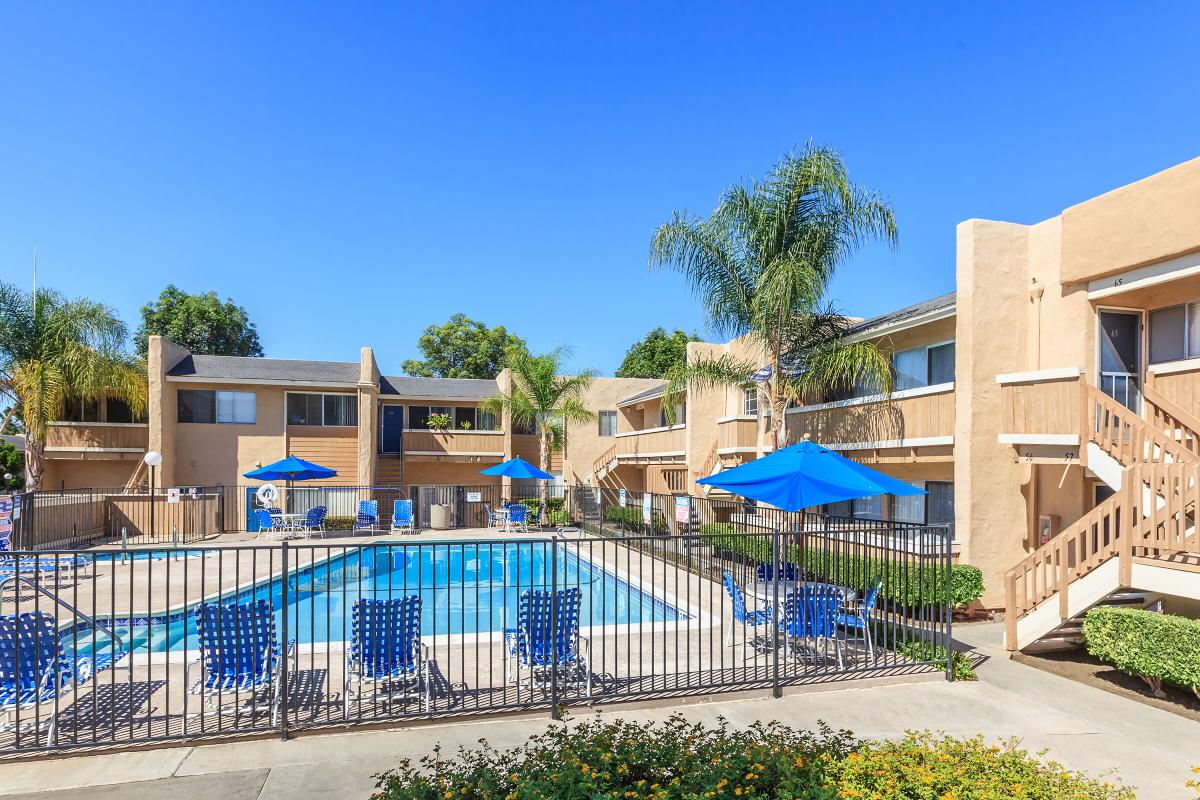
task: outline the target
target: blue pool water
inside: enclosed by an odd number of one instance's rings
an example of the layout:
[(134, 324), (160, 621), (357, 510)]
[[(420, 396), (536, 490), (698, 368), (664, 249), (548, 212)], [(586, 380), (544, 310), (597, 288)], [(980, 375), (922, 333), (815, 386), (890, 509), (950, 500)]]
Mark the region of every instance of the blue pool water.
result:
[[(353, 605), (360, 598), (388, 599), (417, 594), (422, 598), (421, 635), (491, 633), (515, 626), (519, 597), (524, 590), (549, 588), (553, 580), (560, 589), (575, 586), (582, 590), (581, 626), (672, 621), (688, 618), (683, 613), (561, 546), (553, 559), (549, 547), (537, 542), (392, 546), (360, 549), (289, 576), (287, 612), (288, 637), (302, 644), (345, 641), (349, 638)], [(115, 630), (128, 650), (161, 652), (198, 648), (192, 608), (165, 615), (102, 622)], [(237, 593), (236, 600), (269, 599), (274, 609), (278, 633), (283, 635), (283, 580), (277, 578)], [(81, 652), (108, 647), (107, 635), (82, 628), (64, 637), (66, 645)], [(221, 600), (231, 603), (236, 597), (232, 591)]]

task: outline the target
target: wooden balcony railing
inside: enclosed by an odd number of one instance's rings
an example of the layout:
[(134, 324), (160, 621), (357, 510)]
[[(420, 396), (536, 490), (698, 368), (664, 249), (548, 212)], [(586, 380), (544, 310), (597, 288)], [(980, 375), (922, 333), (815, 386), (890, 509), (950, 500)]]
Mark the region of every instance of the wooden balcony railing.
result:
[(953, 437), (955, 423), (954, 384), (950, 383), (894, 393), (889, 400), (882, 397), (862, 398), (789, 410), (787, 417), (788, 441), (799, 442), (807, 434), (815, 441), (825, 444), (877, 443), (888, 444)]
[(1054, 370), (999, 376), (1002, 410), (999, 433), (1013, 437), (1025, 437), (1079, 435), (1082, 422), (1081, 387), (1081, 370), (1071, 368), (1063, 370)]
[(71, 423), (54, 422), (50, 424), (47, 430), (45, 445), (48, 457), (54, 458), (56, 452), (75, 451), (99, 451), (137, 453), (145, 451), (148, 445), (148, 425), (144, 423)]
[(717, 449), (724, 450), (757, 448), (757, 420), (736, 418), (722, 421), (718, 423), (718, 436)]
[(676, 456), (683, 455), (686, 449), (686, 426), (679, 425), (674, 427), (653, 429), (642, 432), (618, 433), (616, 443), (618, 458), (646, 459), (658, 456)]
[(464, 431), (455, 430), (442, 432), (434, 431), (404, 431), (403, 436), (404, 453), (412, 454), (453, 455), (473, 456), (478, 455), (503, 456), (505, 448), (503, 432)]

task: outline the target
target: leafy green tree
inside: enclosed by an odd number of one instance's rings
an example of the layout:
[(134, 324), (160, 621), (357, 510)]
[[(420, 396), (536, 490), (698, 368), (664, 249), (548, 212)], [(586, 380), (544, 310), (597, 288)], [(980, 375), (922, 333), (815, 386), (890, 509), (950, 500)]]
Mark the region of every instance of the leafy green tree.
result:
[(668, 395), (678, 396), (687, 387), (745, 386), (766, 361), (770, 374), (761, 382), (772, 409), (771, 427), (776, 449), (786, 444), (785, 412), (788, 404), (860, 384), (873, 385), (890, 394), (892, 378), (888, 355), (872, 343), (847, 341), (848, 319), (834, 309), (826, 294), (835, 270), (867, 240), (882, 240), (896, 246), (897, 230), (892, 208), (882, 197), (851, 182), (840, 154), (829, 148), (810, 145), (779, 160), (763, 180), (729, 187), (707, 220), (682, 211), (656, 230), (650, 246), (650, 267), (667, 267), (682, 274), (702, 303), (711, 328), (725, 335), (748, 338), (762, 360), (748, 361), (727, 357), (699, 359), (669, 376)]
[[(566, 438), (566, 424), (594, 421), (597, 415), (585, 406), (584, 397), (596, 374), (595, 370), (585, 370), (573, 376), (560, 375), (561, 363), (568, 353), (562, 347), (541, 355), (532, 355), (522, 346), (509, 349), (505, 362), (512, 375), (511, 391), (494, 396), (484, 403), (484, 408), (497, 415), (507, 412), (512, 424), (534, 427), (539, 438), (539, 468), (548, 473), (551, 453), (563, 450)], [(548, 481), (540, 481), (540, 525), (547, 525), (548, 495)]]
[(694, 333), (689, 334), (680, 329), (675, 329), (669, 335), (662, 326), (658, 326), (646, 334), (644, 338), (633, 345), (627, 352), (621, 365), (615, 373), (615, 377), (634, 378), (665, 378), (674, 371), (681, 369), (686, 363), (687, 358), (686, 353), (688, 342), (704, 341)]
[(418, 340), (418, 347), (425, 356), (424, 360), (409, 359), (403, 362), (402, 368), (408, 375), (428, 377), (492, 379), (503, 369), (507, 352), (514, 347), (524, 350), (526, 346), (525, 340), (510, 333), (502, 326), (490, 327), (459, 313), (453, 315), (444, 325), (429, 325)]
[(43, 471), (43, 458), (47, 425), (61, 417), (69, 397), (96, 398), (106, 396), (121, 399), (138, 415), (146, 409), (147, 387), (144, 366), (124, 351), (128, 330), (109, 307), (87, 300), (67, 300), (58, 293), (47, 288), (28, 293), (11, 284), (0, 282), (0, 392), (15, 397), (21, 410), (26, 436), (26, 457), (30, 488), (38, 489)]
[(142, 321), (135, 335), (135, 346), (139, 356), (146, 357), (149, 335), (160, 335), (168, 338), (196, 354), (259, 357), (263, 354), (256, 327), (249, 319), (246, 310), (229, 299), (222, 302), (215, 293), (189, 294), (169, 284), (155, 301), (141, 308)]
[(19, 407), (14, 404), (5, 408), (2, 413), (2, 422), (0, 422), (0, 434), (7, 435), (14, 435), (24, 433), (24, 426)]
[[(0, 490), (9, 490), (22, 488), (24, 484), (24, 459), (22, 454), (12, 443), (0, 441)], [(12, 479), (6, 481), (3, 476), (11, 473)]]

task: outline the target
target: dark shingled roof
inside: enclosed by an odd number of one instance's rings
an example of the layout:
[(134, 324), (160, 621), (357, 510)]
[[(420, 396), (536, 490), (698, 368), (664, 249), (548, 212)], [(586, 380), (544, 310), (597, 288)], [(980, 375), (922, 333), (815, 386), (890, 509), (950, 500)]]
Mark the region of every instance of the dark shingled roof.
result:
[(381, 394), (399, 396), (408, 398), (453, 399), (482, 400), (496, 395), (500, 391), (497, 382), (493, 379), (434, 378), (426, 377), (400, 376), (382, 376), (381, 381)]
[(359, 363), (353, 362), (300, 360), (202, 355), (188, 355), (168, 371), (167, 376), (204, 378), (216, 381), (224, 379), (274, 381), (288, 381), (306, 384), (356, 384), (359, 376)]
[(928, 313), (954, 306), (956, 301), (956, 293), (953, 292), (937, 297), (866, 320), (850, 328), (850, 334), (861, 334), (879, 328)]
[(666, 382), (662, 383), (649, 389), (644, 390), (618, 402), (618, 406), (623, 406), (637, 403), (638, 402), (662, 396), (665, 392)]

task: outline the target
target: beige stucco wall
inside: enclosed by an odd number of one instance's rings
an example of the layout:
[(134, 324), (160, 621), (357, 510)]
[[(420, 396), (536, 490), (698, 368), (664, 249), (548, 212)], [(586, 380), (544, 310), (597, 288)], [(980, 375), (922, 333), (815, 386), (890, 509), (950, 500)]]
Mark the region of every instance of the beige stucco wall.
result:
[[(564, 480), (569, 484), (583, 483), (592, 474), (594, 461), (615, 443), (615, 437), (600, 437), (598, 422), (594, 421), (569, 425), (567, 429), (567, 456), (564, 463)], [(597, 378), (592, 381), (584, 400), (586, 407), (595, 413), (610, 410), (615, 411), (619, 401), (657, 385), (660, 381), (649, 379), (625, 378)], [(623, 430), (621, 416), (618, 412), (618, 429)]]
[(1065, 282), (1084, 281), (1116, 273), (1130, 268), (1163, 260), (1200, 249), (1200, 157), (1066, 209), (1062, 214), (1062, 277)]
[(360, 371), (358, 383), (358, 419), (355, 478), (357, 485), (364, 486), (373, 485), (375, 477), (379, 430), (379, 392), (380, 372), (371, 347), (363, 347), (360, 351)]
[(175, 484), (175, 452), (173, 447), (177, 415), (176, 395), (166, 379), (166, 373), (190, 353), (186, 349), (161, 336), (149, 336), (148, 341), (147, 364), (148, 388), (148, 449), (162, 454), (162, 463), (157, 470), (156, 480), (162, 485), (170, 486)]
[(139, 464), (141, 457), (131, 455), (122, 460), (90, 457), (83, 459), (51, 458), (45, 460), (41, 489), (46, 490), (88, 488), (123, 488)]

